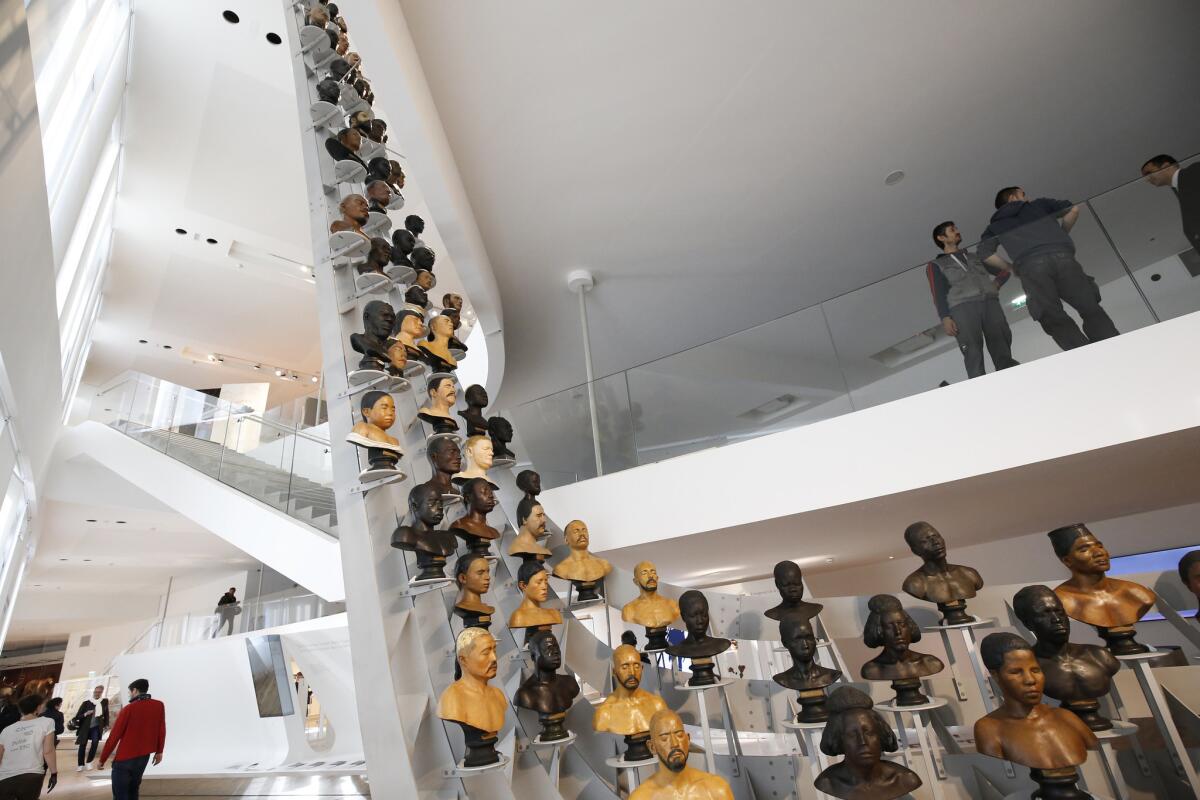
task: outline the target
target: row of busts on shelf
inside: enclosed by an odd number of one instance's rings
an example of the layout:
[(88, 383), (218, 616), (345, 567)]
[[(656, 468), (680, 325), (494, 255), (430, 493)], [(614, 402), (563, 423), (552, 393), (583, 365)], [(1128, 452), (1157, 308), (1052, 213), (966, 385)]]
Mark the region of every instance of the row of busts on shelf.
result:
[[(394, 377), (401, 377), (408, 373), (409, 362), (426, 365), (437, 375), (449, 375), (458, 367), (458, 361), (466, 352), (466, 345), (457, 338), (456, 331), (461, 325), (462, 297), (449, 292), (443, 298), (444, 307), (426, 322), (427, 309), (416, 302), (406, 302), (398, 311), (384, 300), (372, 300), (363, 307), (363, 332), (349, 336), (351, 348), (363, 356), (350, 380), (367, 379), (375, 376), (361, 373), (385, 373)], [(406, 299), (428, 304), (427, 292), (414, 284), (406, 294)]]

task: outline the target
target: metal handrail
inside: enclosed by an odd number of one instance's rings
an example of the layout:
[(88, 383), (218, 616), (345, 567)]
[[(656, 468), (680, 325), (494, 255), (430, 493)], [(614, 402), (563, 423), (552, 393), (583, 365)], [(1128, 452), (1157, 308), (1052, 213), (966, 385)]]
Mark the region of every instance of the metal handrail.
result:
[(238, 414), (236, 422), (240, 424), (243, 420), (248, 419), (256, 421), (266, 426), (295, 435), (296, 436), (310, 440), (327, 447), (330, 446), (330, 441), (313, 435), (285, 425), (267, 420), (257, 415), (251, 414)]

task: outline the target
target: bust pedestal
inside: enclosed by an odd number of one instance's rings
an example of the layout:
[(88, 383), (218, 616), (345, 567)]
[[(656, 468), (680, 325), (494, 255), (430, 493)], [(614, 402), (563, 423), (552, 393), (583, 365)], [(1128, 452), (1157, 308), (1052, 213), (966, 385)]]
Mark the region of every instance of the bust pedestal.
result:
[(491, 540), (470, 533), (460, 528), (455, 528), (454, 533), (465, 541), (467, 545), (469, 554), (478, 554), (490, 559), (495, 559), (491, 549)]
[(592, 602), (600, 599), (599, 589), (603, 586), (604, 578), (591, 581), (572, 580), (570, 581), (575, 590), (577, 602)]
[(818, 723), (828, 721), (829, 714), (826, 706), (827, 698), (824, 689), (798, 690), (798, 700), (800, 707), (795, 719), (796, 723)]
[(544, 742), (550, 742), (569, 738), (569, 733), (565, 727), (566, 711), (554, 713), (539, 713), (538, 718), (540, 726), (539, 741)]
[(446, 557), (432, 553), (416, 550), (416, 564), (420, 572), (410, 581), (410, 585), (419, 585), (423, 583), (448, 580), (445, 574), (444, 569), (446, 562)]
[(1066, 767), (1062, 768), (1041, 770), (1034, 768), (1030, 770), (1031, 778), (1040, 786), (1036, 796), (1044, 800), (1092, 800), (1092, 795), (1079, 789), (1076, 785), (1079, 776), (1076, 767)]
[(392, 475), (399, 471), (397, 466), (400, 454), (394, 450), (375, 447), (367, 447), (368, 468), (360, 474), (360, 479), (365, 481), (378, 477), (384, 477)]
[(707, 686), (717, 684), (718, 680), (715, 674), (716, 663), (713, 657), (700, 657), (691, 660), (692, 675), (687, 684), (689, 686)]
[(492, 620), (491, 615), (494, 612), (489, 612), (470, 610), (455, 606), (452, 613), (463, 621), (463, 628), (472, 627), (477, 627), (485, 629), (489, 628)]
[(1113, 654), (1119, 656), (1151, 652), (1149, 647), (1135, 641), (1136, 630), (1133, 625), (1121, 625), (1123, 626), (1107, 627), (1095, 626), (1098, 633), (1104, 640), (1108, 648)]
[(651, 627), (645, 627), (646, 643), (642, 651), (648, 653), (665, 651), (669, 645), (666, 636), (667, 626)]
[(923, 693), (921, 678), (896, 679), (891, 682), (891, 687), (897, 693), (893, 705), (902, 706), (912, 706), (923, 705), (929, 702), (929, 698)]
[(468, 768), (481, 767), (496, 763), (500, 760), (500, 754), (496, 751), (497, 733), (484, 731), (461, 722), (457, 722), (464, 734), (466, 753), (461, 766)]
[(1088, 700), (1066, 701), (1060, 703), (1061, 707), (1075, 714), (1093, 731), (1101, 731), (1113, 729), (1113, 722), (1099, 713), (1100, 704), (1098, 699), (1093, 698)]
[(628, 762), (635, 762), (644, 761), (653, 757), (649, 750), (648, 745), (650, 735), (648, 731), (625, 735), (624, 740), (626, 746), (626, 750), (622, 756), (622, 760)]
[(965, 599), (958, 599), (943, 603), (937, 603), (937, 607), (943, 616), (941, 623), (943, 625), (953, 625), (968, 624), (976, 621), (974, 617), (966, 613), (967, 604)]

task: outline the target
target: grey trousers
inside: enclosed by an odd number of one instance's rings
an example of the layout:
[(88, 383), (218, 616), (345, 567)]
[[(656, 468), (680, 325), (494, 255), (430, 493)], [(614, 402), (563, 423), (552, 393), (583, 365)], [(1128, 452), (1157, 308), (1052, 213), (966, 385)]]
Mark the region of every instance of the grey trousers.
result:
[(997, 297), (993, 296), (964, 302), (950, 308), (950, 314), (958, 329), (957, 340), (962, 353), (968, 378), (974, 378), (985, 374), (984, 349), (985, 343), (994, 366), (998, 370), (1017, 365), (1011, 354), (1011, 331)]
[[(1020, 261), (1015, 266), (1015, 271), (1027, 296), (1027, 306), (1030, 314), (1064, 351), (1118, 335), (1118, 331), (1110, 317), (1100, 305), (1100, 291), (1094, 279), (1085, 272), (1072, 254), (1063, 252), (1037, 255)], [(1083, 323), (1083, 331), (1063, 308), (1064, 301), (1079, 313)]]

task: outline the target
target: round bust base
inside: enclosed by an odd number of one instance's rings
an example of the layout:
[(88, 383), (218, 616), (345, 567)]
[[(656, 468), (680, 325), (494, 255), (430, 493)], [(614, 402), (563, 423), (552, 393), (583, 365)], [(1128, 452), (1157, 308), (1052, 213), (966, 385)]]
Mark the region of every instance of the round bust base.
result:
[[(539, 714), (540, 731), (535, 741), (542, 743), (564, 742), (569, 739), (573, 739), (574, 735), (567, 731), (565, 727), (565, 711), (551, 714)], [(527, 628), (527, 637), (530, 632)]]
[(894, 702), (878, 703), (874, 705), (875, 709), (881, 712), (892, 713), (902, 712), (907, 713), (920, 712), (927, 711), (943, 707), (948, 705), (948, 700), (934, 696), (927, 698), (924, 704), (908, 706), (900, 705)]
[(711, 686), (719, 683), (719, 679), (715, 672), (716, 666), (716, 661), (711, 657), (705, 658), (695, 658), (691, 660), (691, 667), (692, 677), (688, 680), (688, 685), (698, 687)]
[(813, 689), (798, 691), (798, 698), (800, 709), (796, 717), (796, 723), (823, 723), (828, 719), (827, 698), (824, 689)]
[(493, 459), (492, 468), (509, 468), (515, 466), (516, 462), (516, 458), (509, 457), (496, 457)]
[(627, 748), (620, 758), (625, 762), (630, 763), (644, 762), (648, 760), (656, 760), (649, 750), (648, 743), (650, 736), (648, 731), (623, 736)]
[(906, 678), (891, 681), (891, 687), (897, 694), (892, 704), (902, 707), (909, 707), (927, 704), (930, 699), (923, 693), (921, 678)]
[(530, 743), (532, 747), (559, 747), (569, 745), (575, 741), (577, 737), (575, 733), (568, 731), (564, 737), (552, 740), (544, 740), (541, 734), (534, 738)]
[(458, 721), (459, 726), (463, 732), (466, 751), (461, 767), (466, 769), (484, 767), (495, 764), (501, 760), (501, 754), (495, 750), (498, 738), (497, 733), (485, 731)]
[(1128, 654), (1114, 654), (1117, 659), (1123, 663), (1130, 663), (1154, 660), (1162, 657), (1167, 654), (1152, 647), (1148, 647), (1146, 651)]
[(945, 626), (962, 625), (976, 621), (976, 618), (966, 613), (967, 604), (965, 600), (960, 599), (946, 603), (937, 603), (937, 606), (943, 617), (940, 623)]
[(574, 609), (579, 609), (604, 603), (606, 599), (603, 595), (597, 595), (594, 599), (583, 601), (574, 600), (570, 603), (569, 608)]
[(636, 769), (644, 767), (654, 766), (658, 763), (658, 759), (653, 757), (639, 761), (625, 760), (623, 756), (617, 757), (610, 757), (605, 760), (606, 766), (617, 769)]
[(360, 483), (369, 483), (380, 480), (388, 480), (392, 482), (403, 480), (408, 476), (402, 471), (392, 467), (375, 467), (369, 466), (360, 472), (358, 477)]
[(464, 628), (475, 627), (486, 629), (490, 628), (492, 620), (491, 612), (487, 613), (467, 610), (456, 606), (453, 610), (453, 614), (461, 619)]
[(494, 556), (491, 550), (491, 540), (480, 537), (466, 532), (460, 529), (456, 529), (455, 532), (466, 544), (468, 549), (468, 554), (475, 554), (490, 558)]
[(417, 550), (416, 563), (420, 571), (416, 577), (410, 582), (410, 586), (419, 585), (425, 585), (438, 582), (449, 582), (450, 579), (445, 576), (444, 570), (446, 562), (446, 557)]
[(928, 626), (921, 626), (922, 632), (936, 632), (949, 630), (972, 629), (993, 626), (996, 624), (996, 618), (974, 618), (972, 621), (958, 624), (939, 624)]
[(1096, 626), (1097, 633), (1104, 639), (1109, 650), (1117, 657), (1142, 654), (1152, 652), (1150, 647), (1135, 641), (1136, 630), (1133, 625), (1126, 625), (1108, 628)]
[(462, 440), (461, 436), (456, 433), (450, 432), (434, 432), (427, 437), (425, 450), (427, 451), (434, 441), (440, 439), (449, 439), (461, 446)]
[(1094, 732), (1109, 730), (1113, 727), (1113, 722), (1099, 713), (1099, 702), (1096, 698), (1090, 700), (1061, 702), (1061, 707), (1075, 714)]
[(826, 727), (827, 721), (813, 722), (804, 722), (789, 720), (785, 720), (781, 723), (784, 728), (792, 730), (819, 730)]
[(603, 583), (603, 579), (592, 581), (580, 581), (572, 580), (571, 582), (576, 591), (576, 598), (580, 603), (592, 602), (601, 599), (598, 590)]
[(465, 758), (457, 763), (454, 771), (458, 777), (469, 777), (470, 775), (483, 773), (504, 768), (510, 763), (510, 759), (502, 753), (497, 752), (498, 760), (488, 764), (480, 766), (467, 766)]
[(1136, 735), (1139, 729), (1136, 724), (1131, 723), (1120, 720), (1110, 721), (1110, 728), (1098, 731), (1095, 734), (1099, 740), (1103, 741), (1116, 739)]
[(1092, 795), (1079, 789), (1076, 784), (1079, 777), (1077, 769), (1073, 767), (1047, 770), (1031, 769), (1030, 776), (1039, 785), (1039, 790), (1036, 796), (1044, 800), (1093, 800)]
[(669, 645), (666, 637), (667, 627), (662, 625), (661, 627), (645, 627), (646, 643), (644, 649), (645, 653), (665, 651)]
[(734, 684), (734, 679), (722, 679), (717, 680), (710, 684), (702, 685), (695, 685), (690, 682), (687, 684), (676, 684), (675, 688), (680, 691), (691, 692), (700, 691), (712, 688), (727, 686)]

